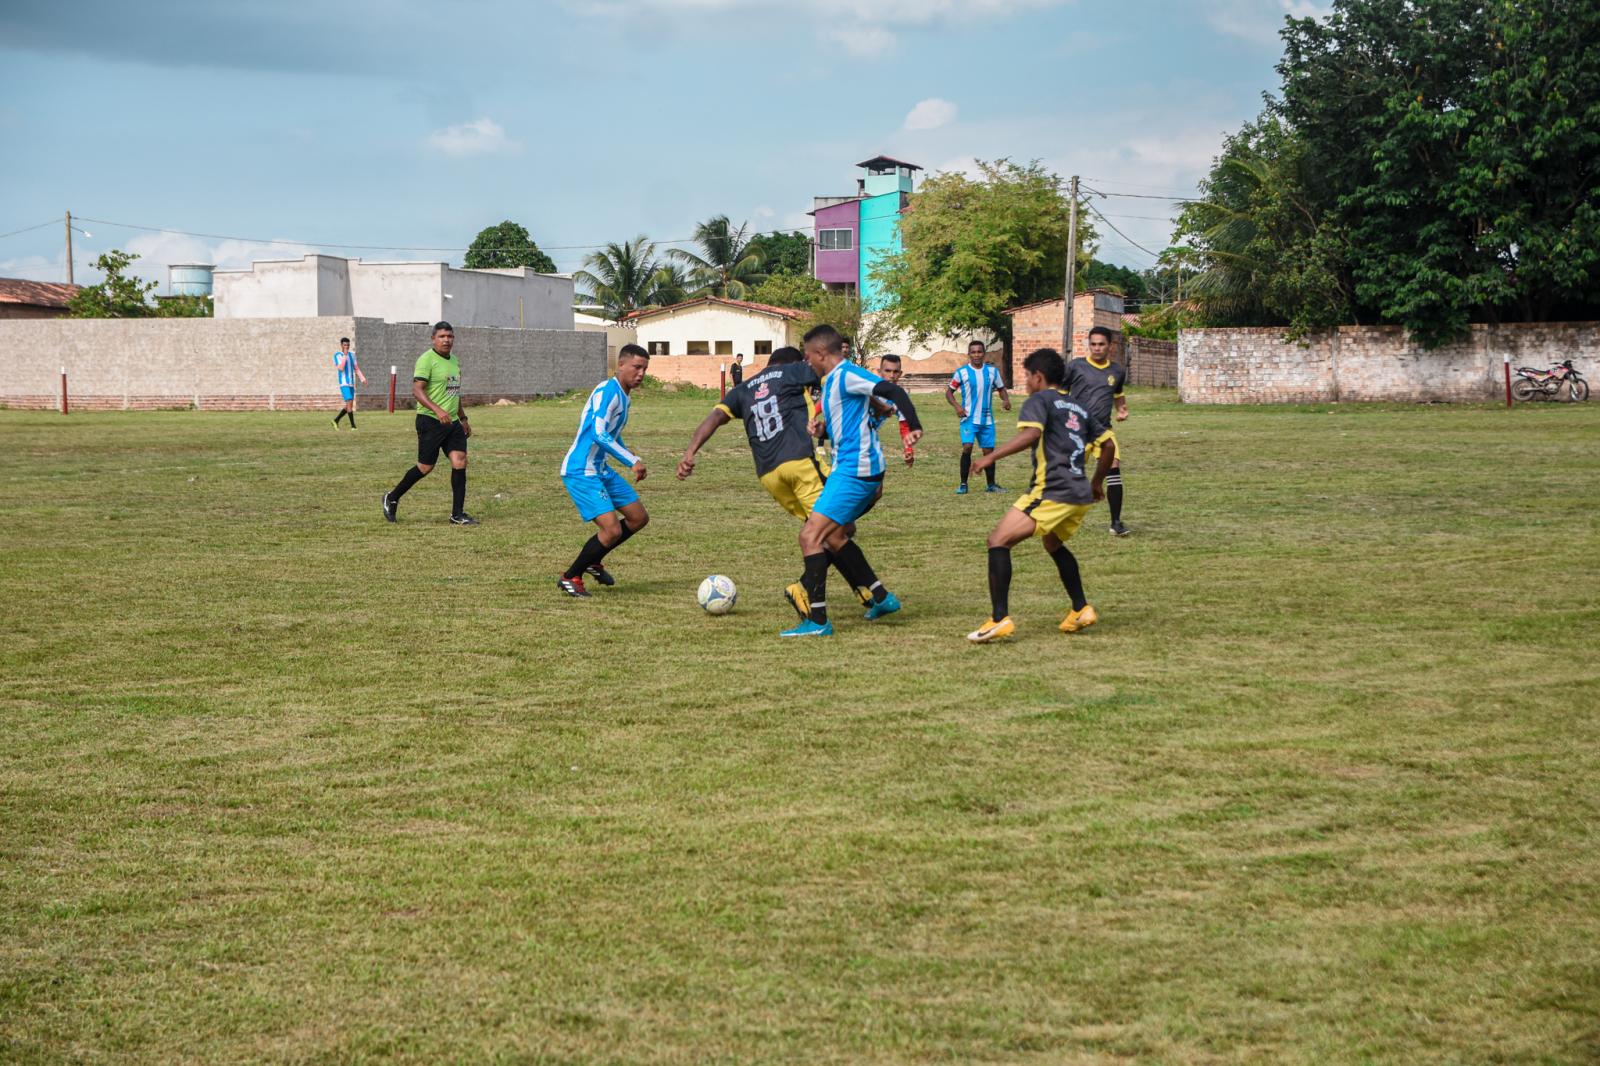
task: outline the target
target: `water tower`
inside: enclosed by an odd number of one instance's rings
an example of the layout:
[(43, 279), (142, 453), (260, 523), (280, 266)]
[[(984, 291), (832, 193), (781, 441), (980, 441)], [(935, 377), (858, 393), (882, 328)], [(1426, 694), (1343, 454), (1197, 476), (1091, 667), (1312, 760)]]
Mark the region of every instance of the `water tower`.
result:
[(169, 269), (169, 296), (199, 296), (210, 297), (213, 293), (213, 272), (215, 268), (213, 264), (170, 264)]

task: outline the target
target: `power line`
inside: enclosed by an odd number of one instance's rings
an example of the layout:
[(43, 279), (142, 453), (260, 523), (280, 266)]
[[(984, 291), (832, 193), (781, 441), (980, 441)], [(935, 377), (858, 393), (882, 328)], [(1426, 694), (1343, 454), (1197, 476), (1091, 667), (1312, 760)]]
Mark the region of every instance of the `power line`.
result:
[(1198, 202), (1197, 198), (1190, 196), (1166, 196), (1138, 193), (1105, 192), (1084, 185), (1085, 190), (1103, 198), (1108, 197), (1147, 199), (1187, 204), (1188, 203)]
[[(256, 244), (366, 251), (465, 252), (469, 247), (457, 246), (393, 246), (350, 244), (284, 239), (268, 239), (182, 230), (168, 227), (157, 227), (77, 216), (81, 220), (114, 227), (195, 237), (216, 240), (230, 240)], [(592, 244), (541, 247), (541, 251), (585, 251), (601, 249), (617, 241)], [(762, 236), (809, 231), (810, 227), (793, 227), (761, 231), (751, 235), (751, 239)], [(694, 243), (696, 239), (692, 237), (650, 241), (658, 247)], [(521, 247), (480, 249), (487, 252), (503, 252), (522, 251)]]
[(54, 225), (61, 220), (56, 219), (52, 219), (45, 222), (6, 233), (0, 234), (0, 239), (2, 239), (49, 226)]
[(1086, 177), (1082, 181), (1094, 181), (1109, 185), (1165, 191), (1179, 191), (1169, 186), (1156, 185), (1113, 179)]
[(1138, 215), (1115, 214), (1107, 216), (1108, 217), (1123, 219), (1131, 219), (1174, 222), (1177, 221), (1169, 216), (1152, 216)]
[(1091, 204), (1086, 204), (1087, 208), (1091, 212), (1132, 246), (1154, 257), (1159, 261), (1160, 253), (1154, 252), (1135, 241), (1117, 227)]

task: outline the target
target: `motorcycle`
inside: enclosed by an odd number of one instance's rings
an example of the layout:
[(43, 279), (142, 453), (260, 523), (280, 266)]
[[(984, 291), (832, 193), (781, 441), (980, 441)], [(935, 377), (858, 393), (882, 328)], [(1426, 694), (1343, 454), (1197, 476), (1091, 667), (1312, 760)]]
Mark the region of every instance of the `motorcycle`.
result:
[(1534, 399), (1553, 399), (1559, 397), (1571, 403), (1588, 399), (1589, 386), (1580, 372), (1573, 367), (1571, 359), (1553, 365), (1546, 370), (1530, 367), (1516, 367), (1517, 378), (1512, 384), (1512, 396), (1519, 402)]

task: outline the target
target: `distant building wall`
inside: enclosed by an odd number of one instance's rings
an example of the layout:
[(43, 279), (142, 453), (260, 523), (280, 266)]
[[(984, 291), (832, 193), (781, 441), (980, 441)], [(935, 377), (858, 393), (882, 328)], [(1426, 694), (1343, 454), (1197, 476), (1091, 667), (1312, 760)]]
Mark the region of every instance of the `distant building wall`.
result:
[(524, 268), (487, 270), (456, 269), (439, 262), (370, 262), (315, 254), (293, 261), (257, 261), (250, 269), (214, 272), (215, 314), (217, 318), (255, 318), (340, 316), (370, 317), (392, 322), (434, 322), (444, 318), (457, 326), (571, 330), (573, 323), (574, 282), (570, 278), (541, 274)]
[(1124, 363), (1128, 370), (1128, 384), (1141, 386), (1174, 387), (1178, 384), (1178, 342), (1152, 338), (1132, 336), (1124, 339)]
[[(1064, 300), (1056, 299), (1009, 310), (1013, 325), (1012, 383), (1019, 388), (1023, 378), (1022, 362), (1029, 353), (1040, 348), (1060, 350), (1062, 341)], [(1122, 331), (1123, 298), (1107, 292), (1089, 291), (1075, 294), (1073, 317), (1073, 350), (1069, 357), (1088, 356), (1087, 337), (1090, 329), (1100, 325), (1112, 331), (1112, 357), (1121, 362), (1125, 357), (1125, 340)]]
[(881, 285), (872, 279), (872, 271), (882, 259), (900, 251), (899, 220), (906, 197), (904, 193), (893, 191), (860, 201), (860, 298), (864, 309), (880, 310), (885, 304)]
[(63, 318), (70, 314), (69, 310), (63, 307), (55, 307), (10, 303), (0, 303), (0, 319), (44, 319)]
[(722, 306), (701, 304), (679, 311), (656, 314), (633, 321), (637, 342), (650, 350), (652, 344), (667, 344), (667, 358), (689, 354), (688, 344), (693, 341), (702, 341), (710, 345), (709, 355), (718, 356), (717, 343), (724, 342), (730, 349), (719, 356), (725, 361), (731, 361), (733, 355), (742, 354), (764, 365), (767, 355), (755, 353), (757, 342), (763, 342), (773, 349), (794, 343), (798, 332), (792, 321), (771, 315)]
[[(859, 279), (860, 229), (860, 201), (852, 201), (819, 209), (815, 213), (815, 278), (827, 284), (857, 284)], [(849, 230), (851, 247), (847, 250), (827, 250), (822, 248), (820, 233), (824, 230)]]
[[(0, 403), (11, 407), (57, 409), (60, 367), (68, 368), (70, 405), (77, 410), (183, 407), (231, 410), (332, 408), (338, 395), (332, 357), (341, 336), (350, 336), (368, 382), (356, 388), (368, 409), (387, 402), (389, 366), (398, 367), (397, 406), (409, 406), (410, 375), (418, 356), (430, 343), (428, 326), (343, 316), (290, 319), (78, 319), (0, 322), (0, 346), (49, 355), (18, 363), (0, 384)], [(456, 353), (462, 363), (463, 395), (467, 403), (487, 403), (502, 397), (519, 400), (591, 387), (606, 376), (605, 335), (567, 330), (506, 330), (465, 327), (457, 330)]]
[(1300, 342), (1288, 341), (1285, 328), (1183, 330), (1179, 340), (1179, 396), (1184, 402), (1233, 404), (1391, 401), (1396, 402), (1493, 402), (1504, 397), (1504, 358), (1509, 355), (1512, 366), (1544, 366), (1570, 357), (1588, 379), (1600, 372), (1600, 322), (1473, 325), (1467, 339), (1426, 352), (1399, 326), (1349, 326), (1313, 334)]

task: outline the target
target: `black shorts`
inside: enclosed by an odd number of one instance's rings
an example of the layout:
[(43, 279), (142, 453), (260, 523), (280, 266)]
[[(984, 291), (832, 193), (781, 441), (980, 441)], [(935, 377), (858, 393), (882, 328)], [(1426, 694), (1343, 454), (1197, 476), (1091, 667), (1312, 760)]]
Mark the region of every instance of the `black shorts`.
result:
[(468, 440), (458, 418), (447, 425), (440, 422), (432, 416), (419, 413), (416, 417), (416, 428), (418, 439), (417, 460), (419, 464), (434, 465), (441, 450), (447, 454), (457, 451), (467, 452)]

